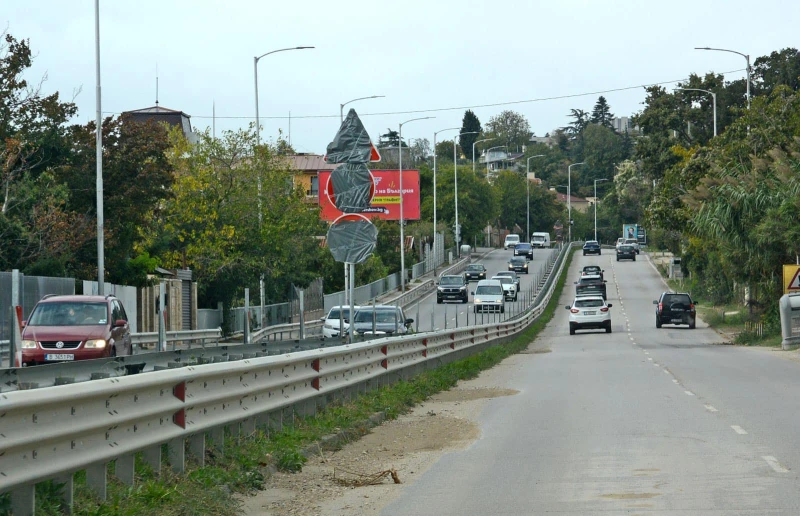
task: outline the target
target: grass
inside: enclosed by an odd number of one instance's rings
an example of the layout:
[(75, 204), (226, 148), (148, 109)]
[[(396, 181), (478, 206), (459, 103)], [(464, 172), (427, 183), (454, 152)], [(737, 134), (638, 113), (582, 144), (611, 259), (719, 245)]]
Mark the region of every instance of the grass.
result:
[[(419, 375), (410, 380), (369, 392), (351, 401), (330, 405), (313, 417), (295, 418), (279, 432), (259, 430), (240, 439), (227, 434), (223, 455), (208, 450), (204, 468), (188, 462), (185, 476), (172, 474), (165, 460), (160, 476), (142, 461), (136, 460), (136, 483), (131, 487), (118, 482), (112, 475), (114, 466), (109, 467), (108, 497), (106, 501), (98, 500), (85, 484), (85, 474), (75, 474), (74, 514), (98, 516), (154, 514), (176, 516), (203, 514), (219, 516), (233, 515), (240, 513), (240, 504), (234, 494), (254, 492), (262, 488), (272, 466), (284, 471), (295, 472), (301, 470), (306, 460), (302, 451), (327, 436), (342, 432), (355, 439), (368, 432), (370, 416), (381, 412), (387, 420), (397, 418), (434, 394), (454, 387), (459, 381), (475, 378), (483, 371), (496, 365), (506, 358), (527, 348), (553, 317), (566, 280), (566, 272), (556, 282), (554, 294), (541, 317), (511, 341), (488, 348), (482, 352)], [(59, 498), (60, 486), (48, 481), (37, 486), (37, 515), (60, 515)], [(0, 496), (0, 515), (10, 514), (7, 496)], [(572, 257), (570, 252), (564, 271), (568, 270)], [(161, 455), (167, 457), (166, 446)]]

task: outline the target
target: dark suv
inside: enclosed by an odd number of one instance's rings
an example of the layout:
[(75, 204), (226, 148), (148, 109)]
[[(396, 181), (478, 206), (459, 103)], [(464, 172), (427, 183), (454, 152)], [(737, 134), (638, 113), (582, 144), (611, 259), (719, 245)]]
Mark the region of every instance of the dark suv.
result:
[(598, 241), (591, 240), (586, 242), (583, 247), (583, 256), (586, 256), (588, 254), (594, 254), (601, 255), (601, 247)]
[(696, 316), (695, 303), (688, 293), (663, 292), (658, 300), (652, 302), (657, 305), (656, 312), (656, 327), (661, 328), (662, 324), (688, 325), (690, 329), (696, 328)]
[(466, 280), (469, 281), (475, 280), (478, 281), (486, 279), (486, 275), (487, 269), (483, 264), (471, 264), (467, 266), (464, 273)]
[(523, 256), (529, 259), (533, 259), (533, 251), (532, 247), (530, 243), (518, 243), (514, 248), (514, 256)]
[(575, 282), (576, 286), (576, 297), (591, 295), (601, 295), (605, 301), (607, 298), (607, 294), (606, 281), (599, 275), (584, 275), (580, 277), (579, 281)]
[(459, 301), (465, 304), (469, 302), (469, 296), (466, 279), (464, 275), (445, 275), (440, 278), (437, 288), (437, 303), (441, 304), (444, 301), (450, 299)]
[(127, 315), (121, 301), (113, 296), (70, 295), (49, 296), (40, 299), (23, 325), (21, 348), (23, 365), (29, 365), (99, 358), (121, 355), (131, 355), (133, 351), (131, 333)]

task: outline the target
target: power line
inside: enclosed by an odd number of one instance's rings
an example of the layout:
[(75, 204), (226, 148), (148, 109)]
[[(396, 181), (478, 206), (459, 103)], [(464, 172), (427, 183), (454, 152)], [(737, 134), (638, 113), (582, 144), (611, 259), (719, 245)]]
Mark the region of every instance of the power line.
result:
[[(684, 82), (687, 78), (603, 90), (530, 99), (473, 105), (415, 110), (368, 113), (359, 113), (359, 117), (417, 114), (473, 109), (507, 106), (567, 99), (588, 96), (600, 95), (655, 86), (659, 86)], [(192, 118), (203, 119), (253, 119), (253, 116), (222, 116), (192, 115)], [(293, 115), (291, 119), (309, 119), (338, 118), (340, 114), (330, 115)], [(280, 120), (287, 120), (289, 116), (260, 116), (261, 119)], [(738, 72), (746, 71), (746, 69), (737, 69), (720, 73), (723, 75)], [(120, 113), (108, 113), (114, 115)]]

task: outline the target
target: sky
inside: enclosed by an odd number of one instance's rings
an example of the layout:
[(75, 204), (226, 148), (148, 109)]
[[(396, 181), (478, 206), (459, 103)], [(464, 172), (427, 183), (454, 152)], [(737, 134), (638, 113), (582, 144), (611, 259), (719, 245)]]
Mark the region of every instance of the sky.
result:
[[(591, 110), (599, 95), (605, 95), (615, 116), (629, 116), (641, 110), (645, 85), (662, 82), (669, 89), (692, 73), (725, 72), (728, 80), (744, 78), (745, 59), (733, 53), (693, 50), (702, 46), (734, 50), (751, 56), (751, 60), (783, 48), (800, 46), (795, 38), (800, 2), (781, 0), (746, 1), (738, 0), (607, 1), (571, 0), (529, 1), (411, 0), (407, 2), (303, 0), (283, 2), (248, 0), (140, 0), (134, 1), (100, 0), (100, 34), (102, 110), (105, 116), (155, 105), (157, 82), (159, 105), (189, 113), (195, 131), (215, 127), (216, 135), (243, 128), (255, 120), (254, 57), (283, 48), (312, 45), (315, 49), (284, 51), (265, 56), (258, 61), (259, 109), (263, 140), (275, 140), (282, 133), (297, 151), (322, 154), (338, 129), (340, 104), (359, 97), (384, 96), (350, 103), (344, 109), (355, 108), (373, 141), (400, 124), (417, 117), (436, 117), (403, 124), (403, 138), (433, 138), (436, 131), (460, 126), (465, 109), (472, 109), (483, 124), (507, 108), (523, 114), (537, 137), (569, 123), (570, 108)], [(42, 93), (59, 92), (64, 100), (74, 99), (79, 109), (76, 124), (94, 120), (96, 111), (95, 2), (91, 0), (0, 0), (0, 26), (19, 39), (29, 39), (36, 61), (25, 77), (33, 83), (45, 79)], [(436, 140), (451, 139), (454, 131), (443, 131)]]

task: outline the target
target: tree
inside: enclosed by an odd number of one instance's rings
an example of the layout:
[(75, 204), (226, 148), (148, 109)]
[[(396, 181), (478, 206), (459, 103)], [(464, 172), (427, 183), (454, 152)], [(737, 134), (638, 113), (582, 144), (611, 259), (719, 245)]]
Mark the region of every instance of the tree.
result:
[(780, 51), (773, 51), (770, 55), (757, 58), (754, 63), (752, 73), (756, 94), (769, 94), (776, 86), (783, 85), (797, 91), (800, 87), (800, 52), (794, 48), (786, 48)]
[(604, 96), (600, 96), (597, 101), (593, 109), (590, 119), (591, 123), (600, 125), (609, 128), (613, 127), (612, 123), (614, 116), (610, 111), (610, 107), (607, 102)]
[[(470, 157), (472, 156), (472, 150), (474, 142), (480, 138), (482, 129), (478, 117), (470, 110), (466, 110), (464, 114), (460, 131), (463, 135), (458, 138), (464, 155)], [(475, 133), (473, 134), (463, 134), (465, 133)]]
[[(387, 133), (383, 134), (379, 136), (379, 147), (398, 147), (400, 139), (399, 132), (387, 128)], [(406, 146), (404, 141), (401, 146)]]
[(410, 149), (411, 163), (416, 166), (426, 161), (431, 153), (431, 148), (429, 140), (425, 138), (417, 138), (414, 139)]
[(528, 144), (530, 140), (531, 134), (529, 123), (524, 116), (516, 112), (510, 110), (506, 110), (491, 118), (486, 125), (486, 128), (491, 135), (488, 135), (495, 138), (494, 145), (508, 145), (510, 149), (519, 148)]
[(577, 136), (584, 130), (589, 123), (589, 116), (586, 111), (579, 109), (571, 109), (569, 116), (573, 118), (573, 121), (563, 128), (563, 132), (572, 136)]

